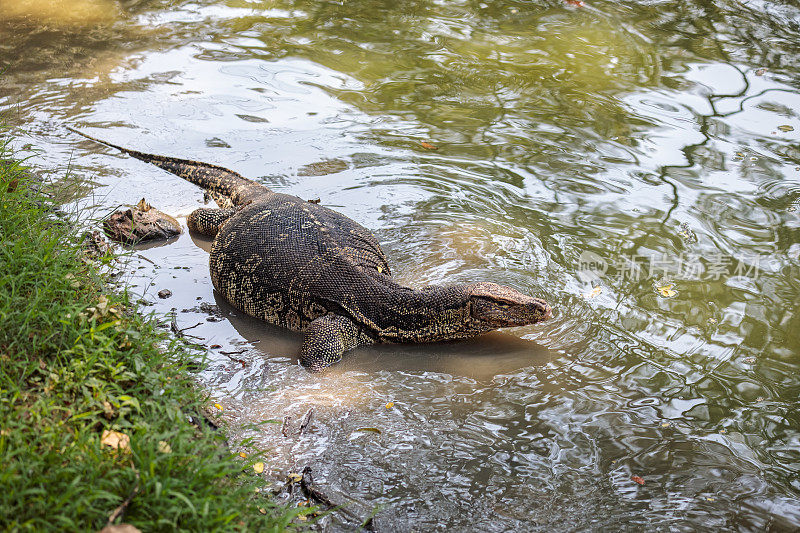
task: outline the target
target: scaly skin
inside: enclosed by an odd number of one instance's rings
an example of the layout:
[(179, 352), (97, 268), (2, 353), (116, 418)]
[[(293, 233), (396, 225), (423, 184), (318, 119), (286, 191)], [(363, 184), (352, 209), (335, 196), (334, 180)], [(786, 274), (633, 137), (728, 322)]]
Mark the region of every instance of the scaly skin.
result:
[(192, 212), (187, 223), (190, 229), (214, 237), (210, 257), (210, 271), (213, 285), (232, 305), (250, 315), (274, 324), (305, 333), (300, 355), (301, 364), (313, 371), (318, 371), (341, 360), (343, 353), (358, 346), (375, 343), (428, 342), (466, 338), (500, 328), (527, 325), (547, 319), (552, 311), (547, 303), (507, 287), (491, 283), (460, 284), (413, 289), (402, 286), (393, 280), (388, 262), (375, 237), (366, 229), (340, 213), (290, 195), (277, 193), (234, 172), (215, 165), (136, 152), (92, 137), (70, 128), (74, 132), (162, 168), (208, 190), (223, 209), (202, 208)]

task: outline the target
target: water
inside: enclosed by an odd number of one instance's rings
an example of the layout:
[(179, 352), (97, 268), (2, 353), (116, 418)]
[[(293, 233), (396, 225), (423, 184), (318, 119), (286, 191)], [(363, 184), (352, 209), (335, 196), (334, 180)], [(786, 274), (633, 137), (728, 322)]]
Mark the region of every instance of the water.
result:
[[(188, 235), (135, 252), (126, 278), (162, 313), (175, 307), (180, 325), (212, 347), (209, 368), (200, 375), (236, 432), (267, 452), (267, 479), (275, 482), (309, 464), (328, 495), (362, 517), (376, 509), (383, 530), (726, 529), (788, 531), (800, 528), (800, 319), (796, 311), (800, 292), (800, 6), (795, 2), (593, 2), (582, 7), (559, 2), (206, 0), (195, 2), (69, 0), (3, 0), (0, 27), (0, 105), (24, 145), (38, 147), (41, 167), (91, 179), (73, 201), (107, 209), (146, 197), (155, 207), (184, 217), (202, 203), (202, 192), (178, 178), (67, 133), (66, 122), (130, 148), (221, 164), (270, 186), (339, 210), (376, 232), (400, 281), (413, 285), (473, 280), (496, 281), (547, 299), (556, 308), (553, 321), (457, 344), (365, 347), (323, 375), (309, 375), (296, 365), (300, 337), (244, 317), (215, 297), (207, 274), (208, 242)], [(279, 422), (289, 415), (294, 430), (308, 408), (316, 410), (311, 432), (283, 438)], [(345, 518), (325, 519), (330, 530), (353, 528)], [(154, 296), (163, 287), (175, 292), (167, 301)]]

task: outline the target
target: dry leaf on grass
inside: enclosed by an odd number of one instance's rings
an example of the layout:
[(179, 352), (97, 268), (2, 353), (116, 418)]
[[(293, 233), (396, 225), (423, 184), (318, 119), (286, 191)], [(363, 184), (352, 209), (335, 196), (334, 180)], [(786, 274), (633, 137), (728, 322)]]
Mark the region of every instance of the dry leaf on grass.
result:
[(124, 452), (130, 452), (130, 437), (123, 433), (111, 430), (104, 430), (101, 436), (101, 444), (108, 446), (116, 450), (120, 450)]

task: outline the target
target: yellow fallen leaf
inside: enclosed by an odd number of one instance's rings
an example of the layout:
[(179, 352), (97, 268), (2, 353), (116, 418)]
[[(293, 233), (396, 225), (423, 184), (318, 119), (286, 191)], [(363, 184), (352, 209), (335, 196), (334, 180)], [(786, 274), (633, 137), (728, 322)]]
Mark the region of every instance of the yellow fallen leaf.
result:
[(220, 404), (215, 402), (214, 407), (217, 409), (221, 411), (223, 410), (223, 406)]
[(307, 517), (303, 515), (299, 515), (297, 518), (301, 521), (307, 521), (308, 519)]
[(593, 298), (601, 294), (602, 292), (602, 288), (601, 286), (597, 286), (593, 288), (591, 292), (583, 294), (584, 298), (589, 299)]
[(166, 441), (159, 441), (158, 446), (158, 450), (162, 453), (163, 453), (167, 454), (172, 452), (171, 447)]
[(253, 465), (253, 467), (254, 471), (259, 474), (263, 473), (265, 468), (265, 466), (263, 462), (258, 462)]
[(130, 437), (123, 433), (111, 430), (104, 430), (101, 436), (101, 444), (108, 446), (114, 449), (126, 452), (130, 451)]
[(790, 132), (794, 130), (793, 126), (789, 125), (781, 125), (777, 127), (777, 129), (783, 132)]
[(287, 479), (291, 482), (295, 483), (301, 481), (302, 477), (300, 474), (295, 473), (292, 473), (288, 474)]
[(261, 514), (266, 514), (266, 510), (263, 508), (258, 508), (258, 509)]
[(248, 455), (244, 452), (240, 452), (238, 453), (239, 457), (244, 458), (248, 457), (246, 456)]
[(671, 298), (679, 294), (673, 289), (674, 285), (672, 282), (668, 284), (656, 287), (656, 288), (660, 295), (666, 298)]
[(388, 402), (385, 406), (386, 409), (390, 409), (394, 406), (394, 402)]

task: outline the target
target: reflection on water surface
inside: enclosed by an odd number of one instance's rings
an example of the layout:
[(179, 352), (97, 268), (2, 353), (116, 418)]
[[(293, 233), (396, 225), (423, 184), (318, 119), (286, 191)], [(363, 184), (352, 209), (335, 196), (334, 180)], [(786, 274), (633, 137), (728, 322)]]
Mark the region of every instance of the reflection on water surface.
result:
[[(203, 192), (161, 171), (65, 133), (65, 121), (130, 148), (221, 164), (278, 189), (331, 206), (375, 231), (401, 281), (412, 285), (490, 279), (548, 299), (557, 311), (550, 323), (460, 343), (362, 348), (326, 374), (310, 376), (295, 365), (300, 337), (244, 318), (214, 296), (207, 274), (207, 244), (186, 234), (173, 243), (137, 252), (158, 266), (142, 261), (129, 277), (160, 312), (175, 307), (180, 321), (216, 348), (203, 378), (239, 434), (274, 452), (269, 474), (277, 478), (308, 463), (331, 495), (365, 515), (377, 504), (385, 528), (392, 530), (618, 529), (620, 523), (660, 529), (718, 528), (792, 530), (800, 527), (800, 346), (797, 304), (800, 299), (800, 90), (800, 11), (792, 2), (593, 2), (582, 9), (558, 2), (292, 1), (207, 0), (170, 5), (157, 1), (121, 2), (116, 20), (58, 35), (33, 17), (0, 18), (0, 63), (10, 66), (0, 81), (0, 106), (9, 111), (21, 141), (41, 148), (44, 167), (72, 169), (98, 183), (94, 193), (80, 203), (113, 206), (145, 197), (162, 210), (184, 216), (203, 203)], [(291, 415), (296, 422), (310, 406), (316, 410), (312, 432), (287, 440), (276, 424), (247, 425)], [(153, 297), (161, 287), (174, 290), (169, 301)]]

